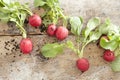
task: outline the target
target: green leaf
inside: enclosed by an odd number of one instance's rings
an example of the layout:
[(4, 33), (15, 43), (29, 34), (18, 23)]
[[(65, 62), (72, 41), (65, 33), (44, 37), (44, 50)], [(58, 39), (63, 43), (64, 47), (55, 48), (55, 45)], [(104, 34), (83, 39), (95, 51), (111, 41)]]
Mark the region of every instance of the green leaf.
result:
[(78, 17), (71, 17), (70, 20), (71, 28), (71, 32), (75, 35), (79, 36), (81, 32), (83, 24), (83, 19)]
[(4, 0), (0, 0), (0, 7), (4, 7), (5, 5), (3, 1)]
[(84, 35), (86, 39), (88, 37), (90, 32), (96, 28), (100, 23), (100, 19), (97, 17), (90, 19), (87, 24), (87, 26), (84, 32)]
[(3, 4), (3, 6), (0, 6), (0, 13), (1, 11), (0, 15), (0, 19), (3, 21), (7, 21), (5, 22), (10, 21), (11, 21), (15, 22), (17, 27), (18, 27), (18, 30), (19, 28), (22, 33), (22, 35), (25, 39), (26, 37), (26, 32), (24, 28), (23, 27), (26, 16), (26, 15), (31, 13), (31, 12), (28, 8), (28, 4), (23, 4), (23, 5), (18, 2), (14, 2), (13, 0), (13, 2), (10, 0), (0, 0), (0, 5)]
[(43, 56), (48, 57), (53, 57), (58, 56), (56, 55), (62, 53), (64, 48), (64, 44), (61, 44), (55, 43), (53, 44), (47, 44), (42, 47), (41, 51), (43, 55)]
[(117, 56), (113, 62), (112, 61), (111, 66), (112, 70), (116, 72), (116, 71), (120, 71), (120, 56)]
[(60, 7), (59, 2), (58, 0), (34, 0), (34, 4), (37, 8), (39, 6), (44, 9), (44, 15), (41, 16), (43, 20), (43, 25), (44, 23), (45, 27), (48, 27), (49, 24), (57, 24), (59, 20), (59, 19), (63, 20), (63, 22), (64, 26), (68, 26), (65, 24), (67, 21), (67, 20), (63, 13), (63, 11)]
[(0, 13), (0, 17), (1, 21), (7, 22), (8, 20), (9, 22), (10, 14)]
[(80, 55), (81, 58), (83, 55), (84, 48), (90, 43), (99, 39), (101, 35), (101, 32), (100, 34), (97, 30), (95, 31), (90, 32), (89, 38), (84, 42), (83, 43), (81, 50), (79, 55)]
[(6, 14), (10, 13), (10, 9), (7, 7), (0, 7), (0, 12)]
[[(106, 34), (109, 40), (106, 39), (105, 38), (102, 38), (100, 39), (100, 46), (103, 47), (104, 49), (109, 49), (113, 51), (117, 49), (120, 43), (120, 34), (119, 34), (119, 28), (118, 28), (119, 27), (114, 25), (111, 23), (111, 24), (107, 25), (108, 23), (106, 25), (108, 26), (105, 26), (101, 28), (101, 31), (99, 27), (99, 30), (102, 34)], [(115, 27), (113, 28), (113, 27)], [(115, 28), (115, 29), (114, 29)]]
[(20, 15), (19, 13), (20, 19), (20, 24), (23, 25), (26, 18), (27, 14), (23, 12), (22, 11)]
[(111, 24), (108, 30), (108, 35), (115, 34), (120, 34), (119, 31), (120, 33), (120, 27), (113, 24)]
[(119, 43), (120, 39), (120, 34), (110, 34), (112, 35), (107, 35), (108, 39), (111, 40), (118, 41)]
[(93, 32), (90, 32), (89, 38), (89, 42), (95, 41), (99, 39), (102, 34), (100, 32), (96, 31), (91, 31)]
[(110, 49), (108, 50), (114, 51), (119, 45), (119, 43), (117, 41), (113, 40), (108, 40), (104, 38), (101, 38), (100, 41), (100, 46), (105, 49)]
[(43, 6), (47, 3), (43, 1), (45, 0), (34, 0), (34, 6), (36, 7), (41, 6)]
[(73, 48), (74, 46), (74, 45), (71, 41), (67, 41), (67, 43), (66, 43), (68, 48)]
[(103, 34), (107, 34), (108, 32), (108, 27), (109, 25), (105, 23), (99, 26), (99, 32)]
[[(112, 22), (108, 19), (106, 19), (105, 23), (104, 23), (100, 26), (99, 27), (99, 31), (100, 33), (108, 35), (113, 34), (119, 34), (120, 28), (117, 26), (111, 23)], [(113, 27), (114, 27), (114, 28), (113, 29)]]

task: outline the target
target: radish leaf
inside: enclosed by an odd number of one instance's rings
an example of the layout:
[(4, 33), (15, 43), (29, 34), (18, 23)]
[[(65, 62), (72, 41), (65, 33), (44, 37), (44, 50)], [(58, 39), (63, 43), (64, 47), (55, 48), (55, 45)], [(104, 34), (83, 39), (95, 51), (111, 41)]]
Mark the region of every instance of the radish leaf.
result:
[(85, 39), (89, 36), (90, 32), (96, 28), (100, 23), (100, 19), (97, 17), (90, 19), (87, 24), (87, 26), (84, 32)]
[[(99, 28), (99, 32), (103, 34), (109, 35), (112, 34), (119, 34), (119, 27), (111, 23), (112, 22), (108, 19), (106, 19), (105, 23), (102, 24)], [(114, 27), (114, 28), (113, 29), (113, 27)]]
[(56, 43), (52, 44), (47, 44), (42, 47), (41, 52), (43, 55), (43, 56), (48, 57), (56, 57), (58, 53), (59, 54), (62, 53), (64, 48), (64, 44), (61, 44)]
[(110, 49), (108, 50), (114, 51), (119, 45), (117, 41), (113, 40), (106, 40), (105, 38), (101, 38), (100, 41), (100, 46), (105, 49)]
[(18, 2), (12, 2), (9, 0), (0, 0), (0, 13), (1, 11), (0, 16), (1, 21), (5, 21), (6, 22), (10, 21), (15, 22), (17, 27), (18, 27), (18, 30), (19, 28), (22, 33), (22, 35), (25, 39), (27, 37), (26, 32), (26, 31), (23, 26), (24, 26), (24, 22), (27, 15), (30, 14), (31, 15), (32, 14), (31, 11), (30, 11), (27, 3), (22, 5), (23, 4), (21, 4)]
[(44, 9), (44, 12), (42, 16), (41, 14), (42, 20), (43, 18), (43, 23), (45, 26), (46, 27), (51, 24), (57, 24), (59, 19), (63, 19), (64, 20), (63, 23), (64, 21), (64, 26), (66, 26), (67, 25), (66, 18), (63, 13), (63, 11), (60, 7), (59, 1), (57, 0), (34, 0), (34, 6), (36, 7), (41, 6), (39, 7)]
[(120, 65), (119, 67), (120, 63), (120, 55), (118, 56), (117, 56), (115, 60), (111, 63), (111, 67), (113, 71), (120, 71)]
[(42, 6), (43, 6), (47, 3), (43, 0), (34, 0), (34, 5), (35, 7)]
[(71, 17), (70, 20), (71, 28), (71, 32), (75, 35), (80, 36), (81, 31), (82, 29), (83, 23), (83, 19), (80, 17), (81, 18), (77, 17)]

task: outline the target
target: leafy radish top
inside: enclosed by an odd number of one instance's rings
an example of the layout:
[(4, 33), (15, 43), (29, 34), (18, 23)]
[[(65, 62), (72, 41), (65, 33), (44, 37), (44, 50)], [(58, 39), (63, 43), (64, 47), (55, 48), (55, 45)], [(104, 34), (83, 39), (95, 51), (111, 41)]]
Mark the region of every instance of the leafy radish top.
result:
[(15, 23), (16, 23), (16, 25), (18, 28), (18, 30), (19, 28), (22, 33), (22, 35), (25, 39), (27, 37), (26, 32), (27, 31), (23, 28), (25, 19), (27, 18), (25, 17), (29, 14), (30, 15), (32, 15), (32, 13), (29, 9), (28, 4), (25, 4), (23, 5), (18, 2), (13, 2), (10, 0), (0, 0), (0, 19), (5, 22), (11, 21)]
[[(64, 48), (62, 47), (67, 47), (71, 49), (76, 53), (77, 53), (80, 58), (83, 58), (84, 49), (86, 45), (92, 42), (101, 41), (99, 42), (101, 47), (105, 49), (108, 49), (115, 52), (115, 53), (112, 54), (116, 56), (119, 56), (120, 54), (120, 28), (112, 23), (111, 23), (109, 19), (106, 19), (105, 22), (106, 23), (100, 24), (100, 19), (97, 17), (91, 18), (88, 22), (86, 27), (84, 28), (82, 28), (83, 24), (83, 19), (80, 17), (70, 17), (69, 20), (71, 22), (69, 22), (71, 26), (71, 33), (75, 35), (77, 38), (76, 40), (78, 44), (78, 46), (74, 46), (74, 45), (71, 41), (65, 42), (67, 43), (55, 44), (57, 43), (53, 44), (49, 44), (49, 46), (47, 44), (43, 46), (43, 48), (41, 50), (42, 54), (46, 57), (55, 57), (60, 52), (62, 53)], [(118, 58), (116, 59), (115, 60), (113, 55), (113, 58), (110, 59), (114, 59), (114, 61), (113, 60), (111, 66), (114, 71), (120, 71), (120, 67), (117, 67), (117, 63), (118, 64), (120, 65), (120, 57), (116, 57)], [(55, 52), (54, 54), (54, 50), (48, 51), (46, 50), (50, 48), (49, 47), (52, 47), (50, 46), (55, 47)], [(105, 35), (107, 36), (107, 39), (100, 36)], [(79, 46), (80, 42), (82, 43), (81, 47)], [(105, 60), (107, 56), (105, 55), (104, 55), (105, 57), (104, 56)], [(55, 56), (50, 56), (53, 55)], [(114, 30), (113, 28), (114, 26)]]
[(41, 16), (43, 20), (43, 24), (47, 27), (49, 26), (47, 25), (53, 24), (57, 24), (59, 19), (63, 18), (61, 19), (65, 20), (62, 22), (64, 22), (64, 26), (66, 26), (66, 18), (63, 13), (62, 9), (60, 8), (59, 1), (57, 0), (34, 0), (34, 6), (36, 7), (40, 6), (39, 7), (44, 9), (44, 14), (42, 15)]

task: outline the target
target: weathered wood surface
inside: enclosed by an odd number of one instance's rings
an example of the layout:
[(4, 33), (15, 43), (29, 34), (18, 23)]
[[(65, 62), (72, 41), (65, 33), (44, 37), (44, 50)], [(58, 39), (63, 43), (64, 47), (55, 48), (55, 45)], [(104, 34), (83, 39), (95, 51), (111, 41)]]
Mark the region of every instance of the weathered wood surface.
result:
[[(73, 1), (75, 0), (59, 0), (62, 8), (63, 8), (66, 15), (69, 16), (82, 16), (84, 20), (84, 22), (85, 24), (88, 20), (89, 19), (92, 17), (100, 17), (103, 22), (106, 18), (110, 18), (112, 21), (114, 23), (118, 25), (120, 25), (119, 20), (120, 22), (120, 0), (114, 0), (108, 1), (110, 0), (90, 0), (92, 1), (86, 0), (79, 0)], [(19, 30), (13, 25), (8, 25), (4, 23), (0, 23), (0, 35), (16, 35), (20, 34)], [(28, 2), (31, 4), (29, 5), (31, 9), (33, 12), (34, 13), (41, 14), (41, 10), (38, 9), (33, 7), (33, 1), (35, 0), (19, 0), (19, 3), (20, 2), (24, 4), (24, 3)], [(36, 29), (29, 26), (31, 25), (25, 25), (26, 31), (27, 29), (28, 34), (41, 34), (40, 30), (38, 29)], [(14, 1), (18, 1), (18, 0), (14, 0)]]
[[(104, 49), (99, 49), (95, 42), (88, 45), (85, 49), (84, 53), (84, 57), (88, 58), (90, 62), (90, 68), (87, 72), (82, 73), (76, 68), (75, 63), (78, 58), (78, 56), (72, 51), (68, 49), (65, 49), (64, 53), (59, 55), (55, 58), (50, 59), (46, 59), (42, 56), (40, 55), (39, 51), (42, 46), (46, 43), (50, 42), (51, 43), (56, 41), (55, 38), (47, 36), (48, 35), (38, 35), (42, 33), (40, 33), (39, 29), (35, 29), (30, 27), (26, 27), (28, 34), (37, 34), (35, 35), (27, 35), (32, 39), (34, 46), (34, 48), (31, 54), (32, 55), (24, 55), (20, 52), (19, 47), (19, 43), (22, 38), (21, 36), (16, 36), (19, 35), (19, 31), (14, 27), (16, 26), (10, 27), (8, 27), (8, 25), (4, 23), (0, 23), (0, 72), (0, 80), (120, 80), (120, 72), (116, 73), (112, 71), (109, 65), (109, 63), (105, 62), (102, 57)], [(118, 25), (120, 25), (119, 20), (120, 22), (120, 0), (60, 0), (61, 6), (64, 10), (66, 14), (66, 15), (73, 16), (83, 16), (85, 23), (92, 17), (97, 16), (101, 18), (103, 20), (108, 17), (112, 20), (112, 22)], [(18, 0), (23, 3), (26, 2), (31, 2), (30, 6), (33, 11), (37, 13), (39, 13), (39, 11), (34, 9), (32, 4), (34, 0)], [(76, 44), (75, 39), (75, 37), (71, 36), (70, 36), (64, 41), (71, 40)]]
[[(90, 63), (90, 69), (84, 73), (82, 73), (76, 68), (75, 63), (78, 58), (78, 56), (72, 51), (68, 49), (65, 50), (64, 53), (59, 55), (55, 58), (50, 59), (46, 59), (42, 56), (41, 56), (39, 52), (41, 47), (46, 43), (50, 43), (55, 42), (55, 38), (49, 38), (48, 36), (44, 35), (40, 36), (40, 35), (37, 36), (31, 36), (29, 37), (33, 40), (34, 48), (31, 54), (32, 55), (24, 55), (20, 52), (19, 47), (15, 47), (19, 44), (21, 37), (19, 36), (10, 37), (8, 36), (4, 36), (0, 37), (0, 42), (1, 46), (0, 51), (0, 73), (0, 80), (40, 80), (44, 79), (45, 80), (85, 80), (89, 80), (90, 78), (93, 80), (111, 80), (109, 79), (113, 78), (113, 73), (108, 63), (105, 62), (101, 56), (102, 56), (103, 50), (98, 48), (95, 42), (87, 46), (84, 53), (85, 54), (84, 56), (89, 59)], [(71, 36), (69, 36), (65, 41), (69, 40), (70, 38), (76, 45), (75, 41), (75, 37)]]

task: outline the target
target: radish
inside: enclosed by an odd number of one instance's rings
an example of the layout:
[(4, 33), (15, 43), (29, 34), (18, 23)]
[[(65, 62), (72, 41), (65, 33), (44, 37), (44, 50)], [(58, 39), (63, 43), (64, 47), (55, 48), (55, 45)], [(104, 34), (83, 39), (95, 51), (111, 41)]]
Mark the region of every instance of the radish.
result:
[(41, 20), (40, 16), (39, 16), (35, 14), (33, 14), (33, 15), (29, 17), (29, 24), (34, 27), (38, 27), (42, 24), (42, 20)]
[(104, 59), (105, 60), (109, 62), (111, 62), (115, 59), (114, 52), (109, 50), (105, 50), (103, 57)]
[(55, 35), (56, 27), (54, 24), (52, 24), (48, 26), (47, 30), (47, 34), (50, 36), (54, 36)]
[(85, 58), (81, 58), (76, 61), (76, 65), (79, 70), (83, 71), (83, 72), (88, 70), (89, 68), (89, 61)]
[(20, 50), (23, 52), (21, 53), (28, 54), (32, 51), (33, 46), (32, 42), (29, 38), (25, 38), (21, 40), (20, 45)]
[(55, 34), (57, 39), (60, 40), (64, 40), (68, 35), (68, 29), (65, 27), (61, 26), (59, 27), (58, 27)]

